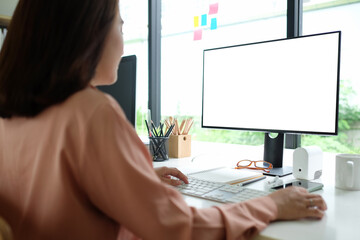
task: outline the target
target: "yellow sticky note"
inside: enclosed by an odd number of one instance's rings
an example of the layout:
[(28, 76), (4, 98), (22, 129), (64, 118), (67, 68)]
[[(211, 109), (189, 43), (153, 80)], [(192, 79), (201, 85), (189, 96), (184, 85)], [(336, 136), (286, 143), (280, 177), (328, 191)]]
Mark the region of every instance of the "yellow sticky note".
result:
[(199, 25), (199, 16), (194, 16), (194, 27), (198, 27)]

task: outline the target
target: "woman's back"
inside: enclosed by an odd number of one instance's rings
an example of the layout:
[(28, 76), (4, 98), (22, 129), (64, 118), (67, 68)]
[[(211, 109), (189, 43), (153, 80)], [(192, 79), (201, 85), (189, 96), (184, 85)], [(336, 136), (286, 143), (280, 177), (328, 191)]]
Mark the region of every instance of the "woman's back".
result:
[[(69, 239), (67, 234), (71, 234), (72, 238), (81, 239), (114, 239), (118, 230), (118, 225), (113, 221), (98, 211), (83, 191), (82, 180), (79, 173), (81, 164), (81, 152), (86, 151), (84, 139), (85, 135), (85, 128), (94, 113), (100, 106), (109, 104), (109, 99), (96, 90), (88, 88), (75, 94), (63, 103), (50, 108), (34, 118), (24, 118), (0, 119), (0, 214), (7, 219), (14, 230), (15, 234), (22, 233), (15, 238), (24, 239), (44, 239), (56, 235), (60, 239)], [(102, 225), (100, 228), (92, 227)]]

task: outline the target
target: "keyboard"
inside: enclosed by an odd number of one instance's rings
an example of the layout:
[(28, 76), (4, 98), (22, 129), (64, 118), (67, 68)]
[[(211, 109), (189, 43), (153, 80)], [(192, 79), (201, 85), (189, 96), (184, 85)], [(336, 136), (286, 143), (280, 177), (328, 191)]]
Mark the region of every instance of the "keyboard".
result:
[(183, 184), (176, 187), (181, 193), (186, 195), (193, 196), (205, 199), (219, 202), (224, 203), (233, 203), (240, 202), (260, 197), (265, 196), (269, 194), (269, 192), (247, 188), (240, 185), (232, 185), (201, 180), (194, 178), (188, 176), (189, 184)]

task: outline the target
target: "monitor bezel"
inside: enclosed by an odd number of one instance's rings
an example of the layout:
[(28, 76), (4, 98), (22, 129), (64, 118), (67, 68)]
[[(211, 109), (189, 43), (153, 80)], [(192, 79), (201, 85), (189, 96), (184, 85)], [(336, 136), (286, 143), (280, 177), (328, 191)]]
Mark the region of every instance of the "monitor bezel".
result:
[[(293, 134), (308, 134), (315, 135), (334, 136), (338, 134), (338, 127), (339, 105), (340, 76), (341, 37), (341, 31), (334, 31), (330, 32), (327, 32), (307, 35), (289, 38), (284, 38), (255, 42), (241, 44), (221, 47), (206, 49), (203, 50), (203, 65), (202, 88), (202, 103), (201, 126), (203, 128), (215, 129), (230, 130), (238, 130), (249, 131), (270, 133)], [(296, 39), (302, 38), (306, 38), (318, 36), (327, 35), (328, 34), (338, 34), (338, 48), (337, 71), (336, 101), (335, 132), (326, 132), (306, 131), (302, 131), (290, 129), (277, 129), (255, 128), (226, 127), (216, 126), (204, 125), (204, 84), (205, 78), (204, 80), (205, 72), (205, 56), (206, 52), (211, 51), (228, 48), (239, 47), (250, 45), (270, 43), (270, 42), (289, 41)]]

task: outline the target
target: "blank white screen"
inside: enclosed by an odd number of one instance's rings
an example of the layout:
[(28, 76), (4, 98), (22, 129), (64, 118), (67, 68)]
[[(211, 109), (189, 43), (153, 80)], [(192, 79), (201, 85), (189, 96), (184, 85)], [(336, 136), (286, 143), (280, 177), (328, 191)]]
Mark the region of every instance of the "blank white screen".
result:
[(204, 50), (203, 87), (203, 108), (202, 123), (203, 127), (213, 127), (282, 132), (332, 134), (336, 134), (338, 90), (339, 32), (282, 40), (266, 42), (215, 49)]

